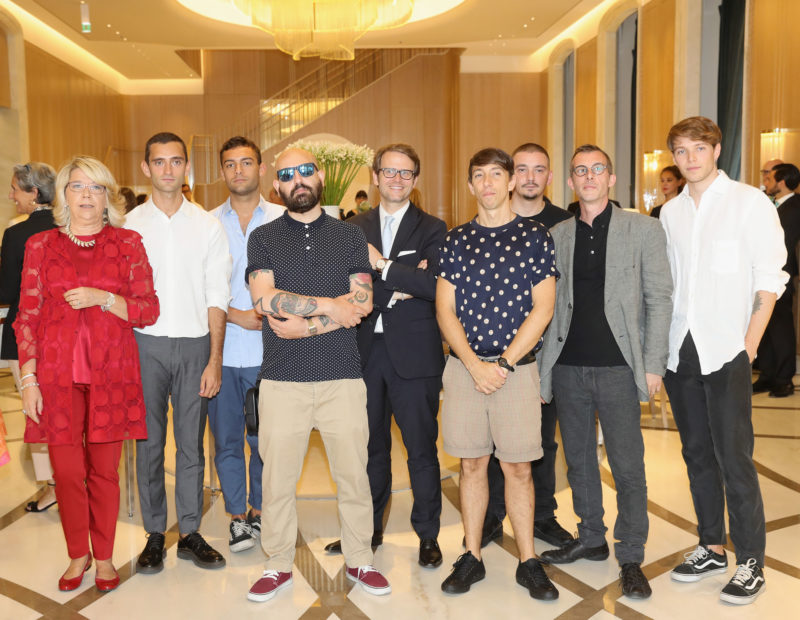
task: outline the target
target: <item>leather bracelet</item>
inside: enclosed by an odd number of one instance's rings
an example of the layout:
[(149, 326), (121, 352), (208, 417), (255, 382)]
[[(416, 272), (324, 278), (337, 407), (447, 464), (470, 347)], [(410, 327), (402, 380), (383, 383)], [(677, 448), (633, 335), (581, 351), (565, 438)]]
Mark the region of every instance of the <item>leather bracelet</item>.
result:
[(30, 387), (38, 387), (40, 384), (37, 382), (32, 382), (21, 386), (20, 390), (22, 391), (27, 388)]

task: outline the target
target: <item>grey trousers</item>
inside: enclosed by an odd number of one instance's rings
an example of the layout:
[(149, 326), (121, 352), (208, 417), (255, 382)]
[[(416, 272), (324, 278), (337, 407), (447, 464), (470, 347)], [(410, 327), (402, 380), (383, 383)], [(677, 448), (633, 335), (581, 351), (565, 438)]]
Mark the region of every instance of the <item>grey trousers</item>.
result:
[(615, 554), (620, 564), (643, 561), (649, 526), (644, 460), (644, 447), (640, 424), (640, 407), (632, 370), (627, 366), (601, 367), (581, 367), (555, 364), (553, 371), (553, 392), (558, 405), (558, 415), (573, 500), (574, 511), (581, 520), (578, 526), (579, 538), (589, 547), (601, 546), (605, 541), (604, 513), (601, 481), (597, 459), (597, 440), (595, 426), (595, 411), (597, 411), (603, 432), (607, 455), (616, 488), (618, 513), (614, 530)]
[(187, 534), (198, 530), (202, 519), (204, 467), (203, 439), (207, 414), (207, 399), (199, 396), (201, 376), (208, 362), (210, 344), (209, 335), (199, 338), (180, 338), (158, 337), (135, 333), (140, 359), (148, 438), (137, 441), (136, 462), (137, 478), (144, 528), (149, 533), (165, 532), (167, 528), (167, 503), (165, 486), (164, 455), (167, 426), (168, 398), (171, 398), (173, 410), (173, 430), (176, 447), (175, 501), (180, 533)]

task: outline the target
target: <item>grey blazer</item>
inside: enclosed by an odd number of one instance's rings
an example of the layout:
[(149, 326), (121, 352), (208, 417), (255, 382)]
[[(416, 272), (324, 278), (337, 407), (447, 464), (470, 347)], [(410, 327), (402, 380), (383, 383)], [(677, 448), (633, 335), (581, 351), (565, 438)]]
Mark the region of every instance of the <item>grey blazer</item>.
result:
[[(658, 220), (641, 214), (614, 208), (611, 212), (607, 241), (605, 274), (604, 309), (607, 321), (626, 362), (633, 370), (640, 400), (649, 400), (645, 372), (664, 376), (668, 355), (668, 340), (672, 309), (672, 278), (666, 250), (666, 236)], [(575, 220), (571, 219), (560, 223), (550, 230), (555, 246), (557, 267), (561, 277), (557, 283), (555, 308), (552, 320), (544, 335), (544, 345), (540, 355), (541, 395), (548, 403), (552, 398), (552, 369), (560, 355), (569, 330), (572, 314), (573, 292), (573, 263), (576, 228)]]

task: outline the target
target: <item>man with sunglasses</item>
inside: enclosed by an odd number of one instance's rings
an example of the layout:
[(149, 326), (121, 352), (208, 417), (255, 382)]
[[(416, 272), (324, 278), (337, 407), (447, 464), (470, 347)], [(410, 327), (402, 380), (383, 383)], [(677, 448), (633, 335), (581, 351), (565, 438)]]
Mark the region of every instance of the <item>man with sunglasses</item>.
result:
[[(393, 413), (402, 434), (408, 457), (409, 474), (414, 501), (411, 513), (412, 525), (420, 540), (418, 563), (424, 567), (438, 567), (443, 560), (437, 541), (442, 503), (440, 471), (437, 450), (439, 396), (444, 359), (435, 312), (436, 268), (447, 227), (442, 220), (425, 213), (408, 200), (416, 184), (420, 169), (420, 160), (415, 150), (408, 144), (390, 144), (377, 150), (373, 163), (373, 180), (381, 196), (380, 205), (349, 220), (363, 230), (369, 243), (369, 260), (374, 273), (374, 311), (358, 326), (358, 344), (367, 392), (367, 408), (369, 423), (369, 457), (367, 466), (373, 503), (373, 548), (382, 543), (384, 514), (391, 492), (391, 418)], [(340, 540), (326, 546), (326, 552), (341, 552)]]
[(292, 570), (297, 536), (296, 491), (312, 427), (320, 430), (337, 490), (346, 576), (372, 595), (383, 595), (392, 591), (387, 580), (372, 565), (372, 505), (367, 468), (367, 445), (369, 434), (366, 410), (367, 400), (354, 328), (372, 311), (372, 276), (366, 239), (359, 228), (325, 215), (320, 205), (324, 176), (312, 154), (300, 149), (287, 149), (276, 160), (277, 178), (273, 183), (288, 210), (284, 215), (252, 232), (248, 242), (248, 266), (246, 272), (255, 311), (265, 317), (262, 327), (263, 359), (259, 376), (259, 452), (263, 460), (262, 547), (269, 557), (262, 577), (249, 589), (248, 600), (264, 602), (292, 583)]
[(543, 552), (541, 560), (559, 565), (580, 559), (603, 561), (610, 555), (605, 535), (602, 487), (596, 452), (595, 411), (600, 417), (608, 459), (616, 486), (618, 514), (614, 531), (615, 555), (621, 567), (620, 586), (625, 597), (648, 598), (652, 591), (640, 567), (648, 534), (647, 497), (639, 401), (646, 401), (658, 390), (666, 368), (671, 307), (672, 279), (667, 259), (665, 234), (656, 219), (611, 207), (608, 191), (616, 181), (609, 156), (594, 144), (578, 147), (572, 158), (568, 183), (577, 195), (580, 207), (573, 220), (562, 222), (551, 229), (561, 279), (557, 283), (555, 313), (545, 336), (541, 359), (541, 391), (544, 401), (556, 400), (575, 513), (579, 516), (578, 537), (559, 549)]

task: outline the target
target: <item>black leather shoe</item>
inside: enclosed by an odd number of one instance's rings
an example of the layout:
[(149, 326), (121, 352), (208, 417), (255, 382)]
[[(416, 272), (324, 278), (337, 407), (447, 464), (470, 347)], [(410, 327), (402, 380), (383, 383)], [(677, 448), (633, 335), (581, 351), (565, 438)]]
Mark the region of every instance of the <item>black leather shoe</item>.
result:
[(647, 579), (641, 570), (639, 563), (626, 563), (621, 566), (620, 579), (620, 585), (623, 595), (629, 598), (636, 599), (645, 599), (650, 597), (652, 593), (651, 588)]
[(420, 541), (418, 562), (421, 566), (433, 568), (440, 566), (442, 562), (442, 554), (437, 541), (434, 537), (430, 539), (423, 539)]
[(753, 394), (759, 393), (768, 392), (772, 389), (772, 381), (760, 378), (752, 384)]
[(595, 561), (599, 561), (606, 560), (609, 555), (609, 548), (606, 542), (599, 546), (595, 547), (588, 547), (583, 544), (580, 539), (574, 539), (562, 548), (543, 552), (540, 557), (541, 561), (546, 564), (561, 564), (570, 563), (580, 559), (585, 559)]
[(520, 562), (516, 571), (516, 580), (518, 584), (528, 589), (531, 597), (538, 600), (555, 600), (559, 597), (559, 592), (551, 582), (542, 566), (541, 562), (534, 558), (531, 558), (524, 562)]
[(179, 558), (184, 559), (192, 560), (197, 567), (211, 569), (221, 568), (226, 565), (226, 561), (224, 557), (207, 543), (199, 533), (195, 531), (178, 541), (177, 554)]
[(146, 574), (154, 574), (163, 570), (163, 560), (166, 555), (165, 546), (165, 538), (164, 534), (158, 533), (149, 533), (145, 547), (139, 556), (137, 561), (136, 572)]
[[(481, 548), (484, 548), (494, 540), (502, 538), (503, 534), (503, 529), (502, 520), (498, 519), (496, 516), (487, 514), (483, 525), (481, 543)], [(462, 540), (462, 546), (466, 548), (466, 542), (465, 537)]]
[(554, 516), (550, 518), (534, 521), (534, 536), (547, 543), (558, 547), (562, 547), (573, 540), (572, 535), (559, 524)]
[(780, 398), (792, 396), (794, 392), (794, 385), (790, 382), (788, 383), (779, 385), (775, 387), (769, 391), (769, 397), (774, 398)]
[(459, 557), (454, 565), (451, 573), (442, 584), (441, 588), (444, 592), (452, 594), (460, 594), (469, 591), (471, 585), (485, 578), (485, 568), (482, 561), (475, 558), (470, 551), (468, 551)]
[[(324, 548), (325, 552), (332, 555), (337, 555), (342, 553), (341, 544), (341, 540), (337, 540), (327, 544)], [(371, 544), (372, 550), (374, 553), (383, 542), (383, 530), (379, 531), (375, 531), (373, 534)]]

